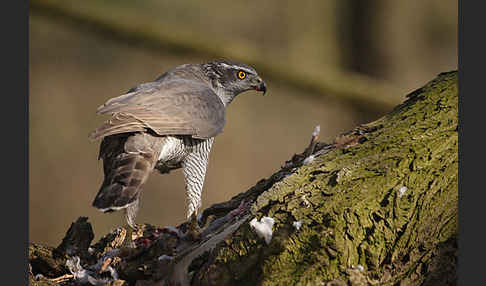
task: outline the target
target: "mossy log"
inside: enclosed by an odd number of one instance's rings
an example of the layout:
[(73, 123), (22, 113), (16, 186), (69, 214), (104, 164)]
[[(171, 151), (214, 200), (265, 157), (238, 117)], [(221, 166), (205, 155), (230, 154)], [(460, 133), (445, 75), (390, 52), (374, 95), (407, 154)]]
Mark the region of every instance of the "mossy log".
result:
[[(458, 211), (458, 83), (457, 72), (443, 73), (423, 87), (409, 94), (406, 101), (378, 120), (361, 126), (336, 138), (332, 144), (317, 142), (315, 136), (306, 150), (285, 163), (281, 170), (267, 179), (263, 179), (249, 190), (236, 196), (227, 202), (214, 205), (204, 211), (200, 221), (207, 226), (199, 242), (190, 242), (147, 225), (141, 227), (139, 238), (151, 237), (145, 247), (137, 247), (133, 253), (111, 257), (120, 279), (109, 282), (118, 285), (456, 285)], [(81, 265), (93, 264), (111, 250), (117, 249), (123, 229), (118, 229), (90, 247), (90, 258), (83, 249), (89, 244), (79, 242), (82, 248), (65, 246), (67, 239), (54, 252), (59, 253), (66, 249), (75, 249), (86, 256)], [(66, 274), (58, 264), (69, 258), (67, 253), (52, 260), (52, 249), (29, 257), (33, 270), (30, 282), (39, 283), (32, 278), (41, 272), (45, 277)], [(259, 219), (265, 216), (274, 219), (271, 239), (267, 243), (249, 223), (254, 218)], [(29, 254), (40, 246), (31, 244)], [(73, 280), (66, 279), (63, 283), (72, 284)], [(180, 225), (179, 230), (183, 231), (186, 225)], [(71, 230), (67, 234), (79, 233)]]

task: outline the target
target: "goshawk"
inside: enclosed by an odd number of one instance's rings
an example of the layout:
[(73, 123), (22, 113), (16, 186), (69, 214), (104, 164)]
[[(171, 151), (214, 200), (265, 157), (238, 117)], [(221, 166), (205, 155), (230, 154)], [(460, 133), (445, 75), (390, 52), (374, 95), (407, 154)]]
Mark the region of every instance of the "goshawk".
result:
[(98, 159), (103, 159), (104, 179), (100, 189), (93, 202), (93, 206), (104, 212), (114, 211), (124, 209), (127, 222), (131, 228), (135, 227), (135, 221), (141, 189), (152, 170), (156, 169), (161, 173), (168, 173), (173, 169), (183, 168), (187, 201), (187, 218), (195, 217), (201, 204), (201, 196), (209, 155), (215, 136), (222, 132), (225, 122), (225, 109), (239, 93), (250, 90), (266, 92), (266, 86), (253, 67), (224, 59), (202, 64), (186, 64), (171, 69), (152, 82), (143, 83), (131, 89), (127, 93), (109, 100), (97, 109), (97, 114), (112, 114), (111, 118), (89, 135), (91, 139), (102, 138)]

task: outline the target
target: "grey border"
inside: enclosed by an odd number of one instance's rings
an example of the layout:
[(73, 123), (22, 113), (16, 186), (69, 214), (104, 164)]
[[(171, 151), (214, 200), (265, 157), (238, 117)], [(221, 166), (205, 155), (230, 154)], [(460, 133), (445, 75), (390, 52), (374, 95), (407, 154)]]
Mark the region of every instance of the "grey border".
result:
[(458, 252), (457, 285), (480, 285), (483, 280), (484, 266), (483, 259), (486, 251), (482, 229), (484, 225), (484, 194), (485, 190), (483, 178), (485, 178), (484, 169), (484, 142), (482, 138), (484, 131), (485, 121), (482, 117), (485, 113), (483, 104), (479, 102), (484, 96), (484, 58), (486, 47), (483, 37), (484, 33), (484, 9), (481, 1), (460, 0), (458, 8), (458, 56), (459, 84), (459, 168), (458, 172), (459, 180), (459, 217)]
[(4, 254), (4, 262), (2, 268), (3, 277), (2, 284), (9, 285), (28, 285), (28, 172), (28, 82), (29, 71), (28, 60), (29, 56), (28, 41), (28, 26), (29, 22), (28, 13), (29, 1), (11, 1), (9, 6), (5, 4), (0, 22), (2, 29), (2, 74), (1, 78), (2, 90), (1, 96), (2, 102), (2, 110), (0, 119), (3, 124), (1, 138), (3, 154), (2, 163), (2, 176), (3, 180), (2, 193), (4, 197), (1, 209), (2, 225), (2, 242)]

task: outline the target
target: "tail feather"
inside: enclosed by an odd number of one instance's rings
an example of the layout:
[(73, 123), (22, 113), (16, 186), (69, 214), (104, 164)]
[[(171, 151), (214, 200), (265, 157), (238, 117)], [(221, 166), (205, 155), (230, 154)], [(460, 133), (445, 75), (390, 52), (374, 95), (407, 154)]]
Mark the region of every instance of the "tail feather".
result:
[[(140, 144), (140, 140), (146, 140), (145, 134), (137, 134), (132, 136), (122, 135), (109, 136), (104, 138), (100, 148), (100, 156), (103, 160), (105, 175), (103, 183), (93, 202), (93, 206), (104, 212), (114, 211), (126, 208), (136, 202), (140, 196), (141, 188), (148, 178), (155, 165), (158, 155), (158, 151), (154, 148), (153, 144)], [(145, 146), (141, 149), (133, 151), (133, 146)]]

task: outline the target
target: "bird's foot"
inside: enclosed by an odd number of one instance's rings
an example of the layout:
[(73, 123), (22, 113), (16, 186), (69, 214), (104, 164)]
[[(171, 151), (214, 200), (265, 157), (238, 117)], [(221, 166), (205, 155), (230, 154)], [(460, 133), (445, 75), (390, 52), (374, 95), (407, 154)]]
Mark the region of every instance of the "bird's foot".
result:
[(186, 233), (186, 237), (194, 241), (198, 241), (201, 237), (202, 230), (201, 229), (198, 222), (197, 216), (197, 212), (194, 212), (191, 216), (188, 222), (188, 227)]
[(119, 249), (119, 256), (129, 256), (135, 252), (136, 250), (136, 245), (132, 238), (133, 234), (133, 230), (132, 227), (127, 225), (125, 228), (126, 232), (124, 239)]

